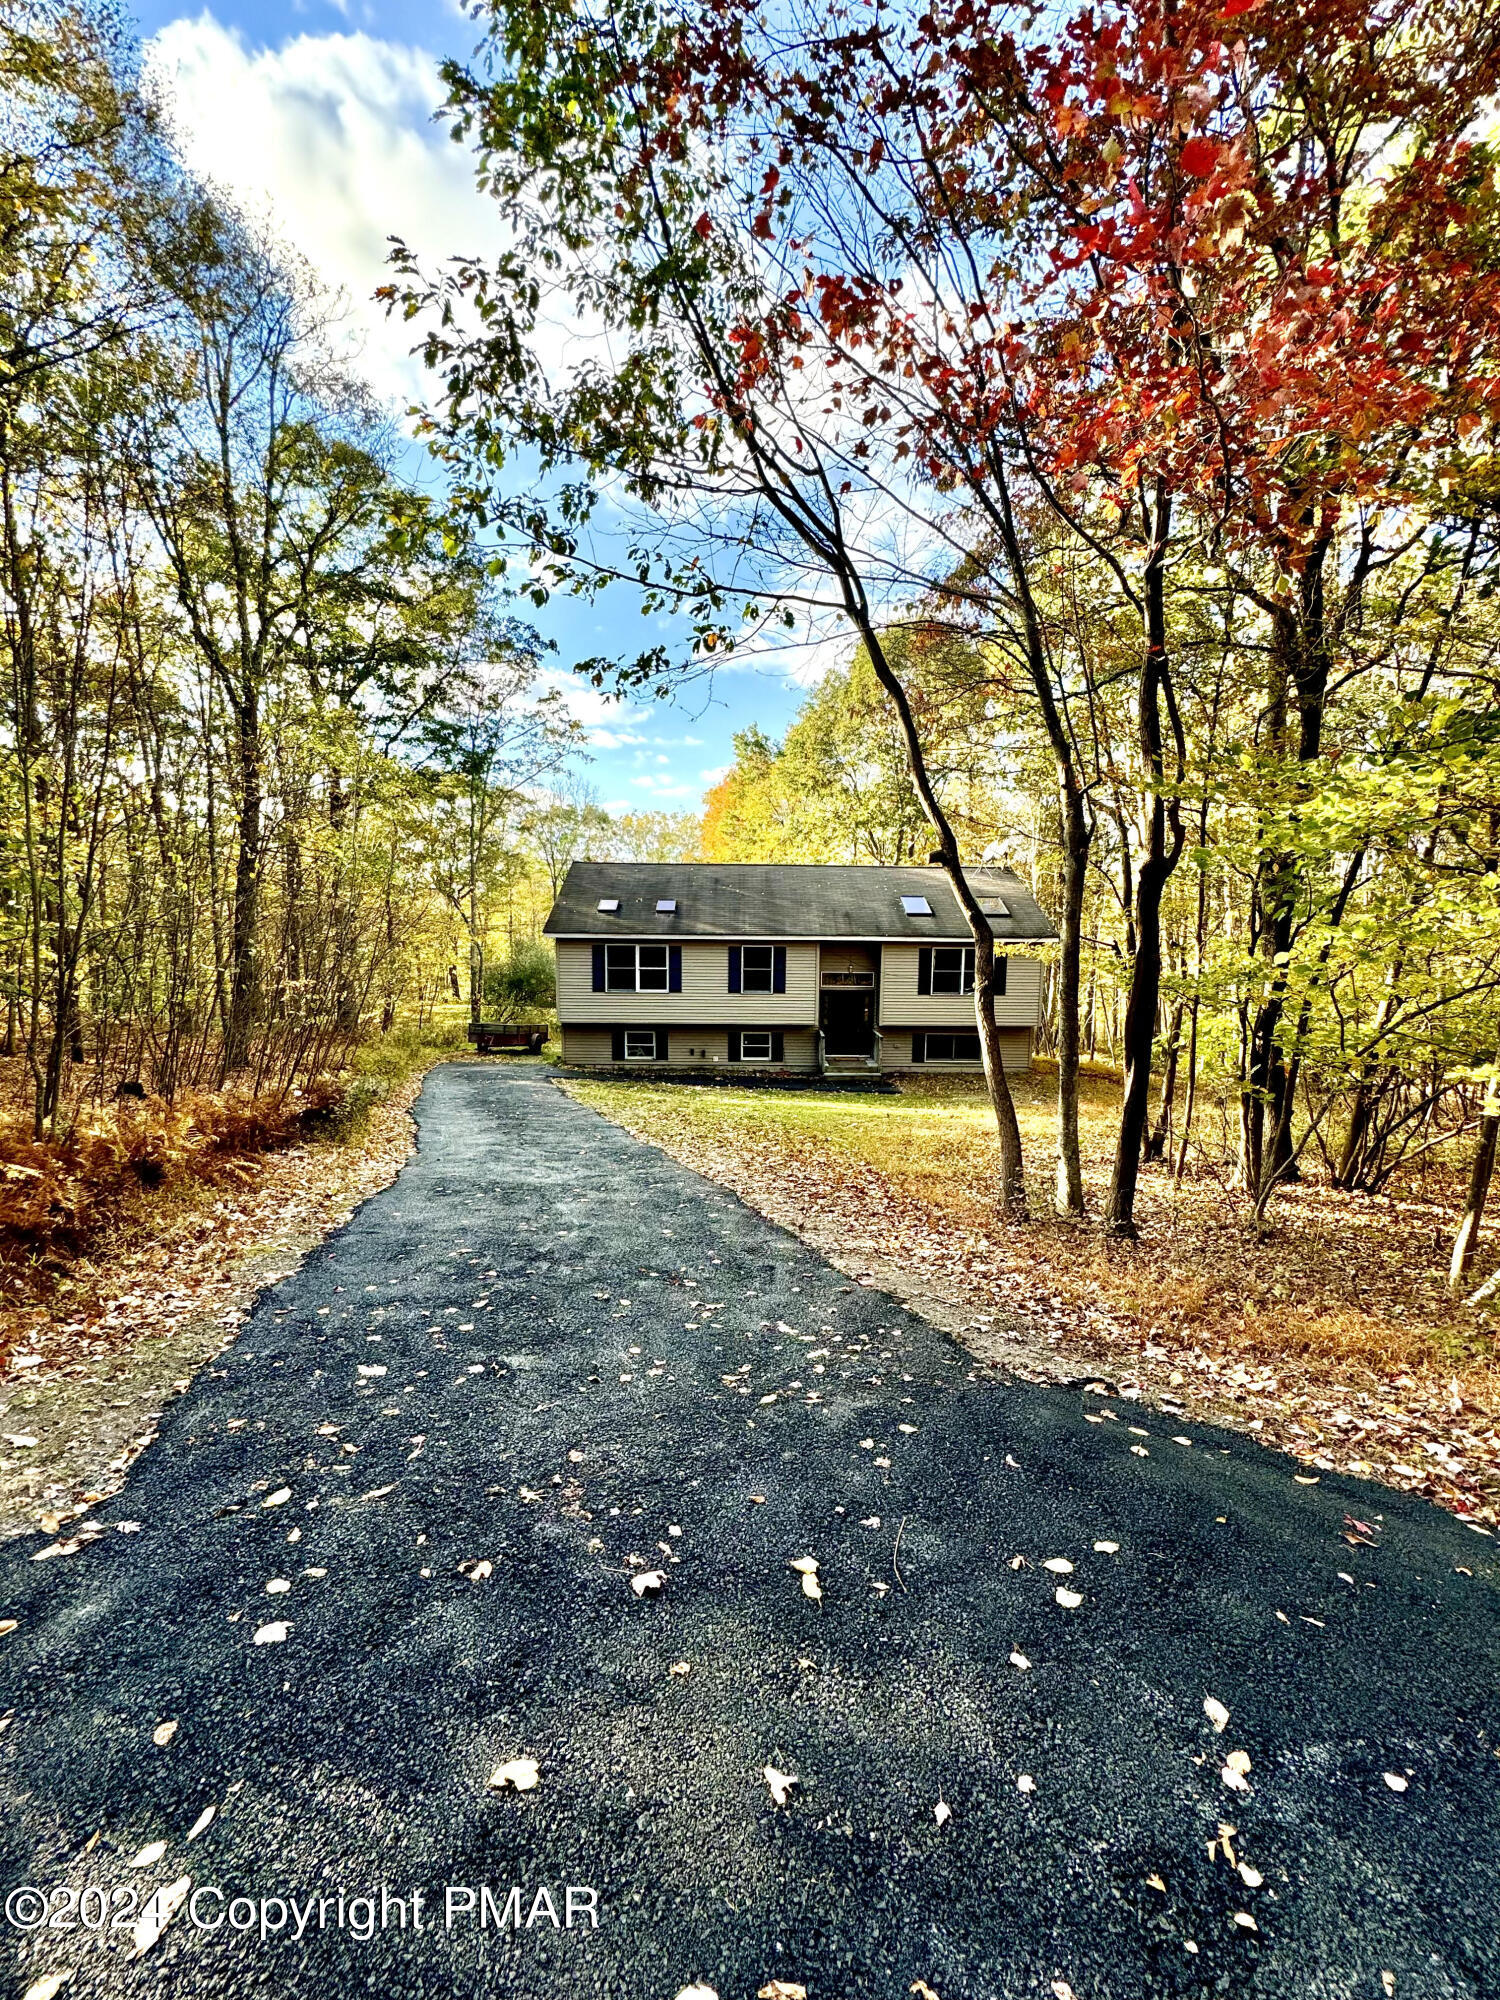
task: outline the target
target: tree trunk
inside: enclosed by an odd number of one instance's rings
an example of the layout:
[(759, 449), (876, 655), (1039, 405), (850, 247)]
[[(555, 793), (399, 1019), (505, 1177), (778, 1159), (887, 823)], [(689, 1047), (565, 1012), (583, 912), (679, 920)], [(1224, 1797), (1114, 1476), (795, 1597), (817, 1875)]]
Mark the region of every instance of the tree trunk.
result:
[(1058, 969), (1057, 1066), (1058, 1147), (1056, 1205), (1060, 1212), (1082, 1215), (1084, 1207), (1079, 1129), (1078, 1089), (1081, 1038), (1080, 993), (1083, 907), (1090, 834), (1080, 801), (1070, 793), (1064, 798), (1063, 821), (1064, 856), (1059, 930), (1061, 947)]
[[(1173, 697), (1167, 651), (1164, 566), (1171, 511), (1171, 499), (1159, 484), (1149, 504), (1142, 500), (1152, 547), (1143, 576), (1145, 647), (1140, 676), (1137, 721), (1143, 781), (1146, 787), (1145, 834), (1142, 861), (1136, 872), (1134, 907), (1134, 953), (1123, 1034), (1124, 1092), (1114, 1165), (1105, 1213), (1107, 1232), (1118, 1237), (1135, 1237), (1134, 1206), (1149, 1110), (1152, 1058), (1163, 962), (1161, 911), (1164, 890), (1182, 850), (1183, 833), (1178, 792), (1185, 753), (1180, 719)], [(1163, 722), (1165, 704), (1174, 744), (1177, 782), (1168, 789)]]
[(257, 999), (256, 929), (258, 916), (262, 801), (261, 756), (258, 707), (252, 700), (236, 716), (240, 790), (231, 931), (230, 986), (222, 1069), (225, 1078), (247, 1068)]
[(1461, 1289), (1471, 1269), (1493, 1174), (1500, 1131), (1500, 1049), (1497, 1049), (1496, 1068), (1487, 1087), (1467, 1196), (1456, 1234), (1450, 1263), (1449, 1278), (1450, 1288), (1455, 1291)]
[(1146, 1137), (1143, 1156), (1146, 1161), (1162, 1161), (1165, 1157), (1171, 1121), (1180, 1048), (1184, 1006), (1179, 997), (1173, 1003), (1170, 1012), (1164, 1070), (1156, 1123)]
[[(1104, 1216), (1109, 1234), (1130, 1239), (1136, 1235), (1134, 1206), (1149, 1108), (1153, 1050), (1162, 971), (1161, 903), (1168, 872), (1165, 853), (1157, 853), (1138, 871), (1136, 905), (1136, 944), (1123, 1033), (1124, 1092), (1114, 1165)], [(1164, 845), (1160, 835), (1153, 835), (1153, 846)], [(1153, 817), (1162, 816), (1159, 803)]]

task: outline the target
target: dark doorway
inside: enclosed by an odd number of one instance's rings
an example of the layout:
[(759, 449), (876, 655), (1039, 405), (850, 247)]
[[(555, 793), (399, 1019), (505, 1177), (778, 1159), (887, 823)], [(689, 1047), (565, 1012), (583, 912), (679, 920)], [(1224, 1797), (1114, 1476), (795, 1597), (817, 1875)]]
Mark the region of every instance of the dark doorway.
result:
[(874, 991), (824, 990), (821, 996), (821, 1026), (823, 1030), (825, 1051), (830, 1056), (869, 1056), (873, 1050)]

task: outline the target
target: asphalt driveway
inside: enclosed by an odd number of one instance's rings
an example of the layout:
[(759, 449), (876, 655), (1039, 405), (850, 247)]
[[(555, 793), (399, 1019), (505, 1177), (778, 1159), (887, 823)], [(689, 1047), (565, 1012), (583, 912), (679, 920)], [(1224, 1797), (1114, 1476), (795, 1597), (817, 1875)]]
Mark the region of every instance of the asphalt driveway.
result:
[[(838, 1273), (728, 1195), (569, 1100), (537, 1070), (453, 1064), (427, 1080), (414, 1161), (295, 1275), (265, 1295), (233, 1345), (168, 1412), (159, 1438), (74, 1554), (29, 1537), (0, 1551), (0, 1789), (6, 1956), (18, 1994), (53, 1973), (76, 1995), (499, 1995), (511, 2000), (668, 2000), (700, 1983), (726, 2000), (1016, 1996), (1271, 1995), (1326, 2000), (1500, 1995), (1500, 1645), (1495, 1540), (1379, 1488), (1331, 1476), (1111, 1396), (991, 1380), (949, 1339)], [(136, 1928), (148, 1897), (174, 1884), (183, 1900), (155, 1942)], [(498, 1766), (536, 1762), (534, 1788), (488, 1783)]]

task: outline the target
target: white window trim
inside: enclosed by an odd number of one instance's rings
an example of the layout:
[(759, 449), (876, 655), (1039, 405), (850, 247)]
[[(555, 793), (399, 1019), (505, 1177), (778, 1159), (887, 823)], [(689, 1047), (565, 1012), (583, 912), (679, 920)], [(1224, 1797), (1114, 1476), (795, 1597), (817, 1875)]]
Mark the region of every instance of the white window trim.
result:
[[(623, 992), (660, 993), (664, 994), (668, 991), (670, 978), (670, 959), (667, 945), (607, 943), (605, 947), (605, 992)], [(622, 985), (615, 982), (612, 971), (612, 955), (629, 951), (632, 955), (633, 984)], [(642, 985), (642, 952), (662, 953), (661, 966), (652, 968), (653, 972), (660, 971), (660, 984)]]
[[(775, 947), (771, 945), (749, 944), (741, 947), (741, 961), (740, 976), (742, 993), (770, 993), (774, 992)], [(751, 984), (751, 969), (748, 956), (752, 952), (765, 953), (766, 962), (763, 968), (756, 968), (755, 983)], [(764, 984), (759, 983), (763, 975)]]
[[(933, 946), (931, 989), (933, 994), (951, 997), (959, 997), (971, 994), (974, 989), (975, 966), (973, 946)], [(948, 985), (938, 986), (939, 968), (938, 961), (941, 953), (960, 953), (959, 984), (956, 988)]]
[[(742, 1030), (740, 1042), (740, 1060), (745, 1061), (772, 1061), (774, 1046), (772, 1032), (768, 1030)], [(765, 1044), (763, 1048), (751, 1049), (748, 1045), (753, 1042)]]
[[(655, 1029), (626, 1028), (624, 1032), (624, 1061), (657, 1061), (657, 1037)], [(649, 1050), (632, 1050), (632, 1041), (649, 1043)]]

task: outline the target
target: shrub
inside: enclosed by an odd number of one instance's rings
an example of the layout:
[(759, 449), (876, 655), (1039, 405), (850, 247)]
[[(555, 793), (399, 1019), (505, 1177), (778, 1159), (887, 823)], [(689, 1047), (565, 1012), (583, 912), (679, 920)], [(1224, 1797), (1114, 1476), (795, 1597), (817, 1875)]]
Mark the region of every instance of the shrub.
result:
[(513, 1020), (551, 1008), (555, 1003), (555, 968), (551, 948), (541, 939), (516, 944), (507, 958), (487, 970), (484, 982), (484, 1006), (487, 1019)]

